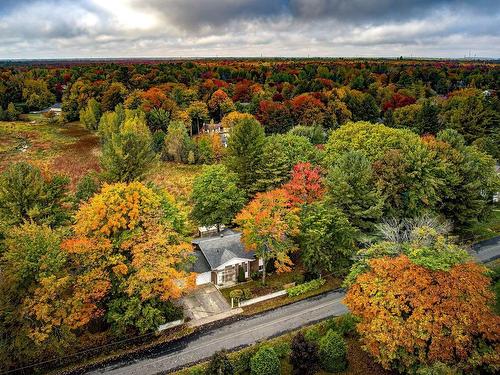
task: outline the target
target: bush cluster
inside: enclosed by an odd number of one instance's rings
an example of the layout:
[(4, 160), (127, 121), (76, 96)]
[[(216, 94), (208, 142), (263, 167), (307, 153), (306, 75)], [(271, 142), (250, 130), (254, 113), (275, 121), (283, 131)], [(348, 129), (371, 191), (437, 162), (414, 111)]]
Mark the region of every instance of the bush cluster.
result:
[(318, 289), (325, 284), (326, 280), (327, 279), (316, 279), (302, 284), (300, 284), (294, 287), (287, 289), (287, 295), (290, 297), (294, 297), (305, 293), (312, 290)]

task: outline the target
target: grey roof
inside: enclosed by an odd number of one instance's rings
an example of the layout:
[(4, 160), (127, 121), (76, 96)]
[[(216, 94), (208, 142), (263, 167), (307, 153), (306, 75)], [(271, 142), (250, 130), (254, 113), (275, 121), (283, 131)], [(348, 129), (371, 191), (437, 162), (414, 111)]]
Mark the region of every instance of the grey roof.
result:
[(210, 266), (202, 252), (200, 250), (196, 249), (193, 253), (194, 257), (195, 256), (196, 260), (192, 266), (190, 271), (192, 272), (201, 273), (207, 272), (211, 270)]
[(241, 233), (235, 232), (229, 229), (226, 229), (216, 236), (200, 238), (193, 240), (192, 242), (203, 255), (212, 271), (221, 265), (235, 258), (240, 258), (252, 260), (254, 259), (254, 251), (246, 251), (241, 241)]

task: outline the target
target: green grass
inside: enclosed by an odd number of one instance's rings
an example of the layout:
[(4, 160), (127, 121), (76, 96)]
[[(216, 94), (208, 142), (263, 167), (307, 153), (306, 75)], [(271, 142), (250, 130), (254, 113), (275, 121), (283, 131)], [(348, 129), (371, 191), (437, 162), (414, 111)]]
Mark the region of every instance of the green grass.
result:
[(284, 285), (292, 283), (302, 278), (300, 270), (293, 270), (293, 271), (285, 273), (280, 274), (276, 273), (266, 276), (266, 285), (262, 285), (261, 280), (252, 280), (242, 283), (236, 285), (229, 288), (220, 289), (225, 298), (230, 302), (230, 292), (236, 289), (250, 289), (253, 297), (261, 296), (281, 290), (282, 290)]

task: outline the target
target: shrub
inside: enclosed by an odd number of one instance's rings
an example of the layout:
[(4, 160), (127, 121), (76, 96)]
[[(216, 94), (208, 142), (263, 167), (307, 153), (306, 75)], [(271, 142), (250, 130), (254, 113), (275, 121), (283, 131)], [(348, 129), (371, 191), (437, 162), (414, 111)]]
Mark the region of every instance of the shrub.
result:
[(289, 356), (291, 351), (291, 346), (289, 342), (285, 340), (280, 340), (271, 344), (272, 349), (273, 349), (278, 357), (278, 358), (283, 359)]
[(250, 371), (250, 365), (251, 359), (257, 351), (257, 347), (251, 347), (242, 350), (231, 355), (231, 360), (235, 374), (248, 374)]
[(164, 142), (166, 135), (163, 131), (159, 130), (155, 132), (154, 132), (152, 136), (152, 149), (153, 149), (155, 153), (161, 153), (163, 149), (164, 145)]
[(251, 375), (275, 375), (280, 373), (280, 361), (277, 354), (271, 347), (267, 346), (262, 346), (257, 352), (250, 360)]
[(320, 338), (321, 340), (322, 335), (319, 328), (320, 327), (314, 326), (313, 327), (307, 328), (304, 333), (304, 338), (305, 336), (306, 340), (313, 342), (319, 342)]
[(312, 290), (318, 289), (325, 284), (326, 280), (327, 279), (316, 279), (309, 282), (301, 284), (291, 288), (287, 289), (287, 295), (290, 297), (294, 297), (302, 294)]
[(261, 272), (257, 271), (255, 271), (251, 273), (251, 279), (255, 281), (260, 279), (261, 277)]
[(229, 294), (229, 297), (237, 302), (241, 300), (243, 296), (243, 291), (240, 289), (234, 289), (236, 290), (232, 290)]
[(226, 351), (220, 351), (215, 353), (211, 358), (210, 362), (205, 372), (206, 375), (230, 375), (234, 374), (234, 369), (225, 352)]
[(344, 315), (337, 318), (333, 318), (328, 321), (329, 328), (337, 332), (343, 336), (350, 335), (356, 332), (356, 328), (357, 320), (353, 314), (349, 313)]
[(244, 282), (246, 279), (245, 275), (245, 271), (244, 271), (243, 267), (238, 267), (238, 271), (237, 280), (239, 282)]
[(243, 288), (243, 298), (244, 300), (248, 300), (252, 298), (253, 296), (251, 290), (249, 288), (245, 288), (244, 290)]
[(299, 375), (307, 375), (314, 374), (318, 369), (319, 357), (317, 344), (306, 339), (303, 333), (299, 332), (292, 340), (290, 362), (293, 367), (293, 373)]
[(329, 330), (325, 336), (320, 339), (319, 346), (319, 353), (321, 365), (324, 370), (331, 372), (339, 372), (345, 370), (347, 367), (347, 360), (346, 356), (347, 352), (347, 346), (343, 338), (339, 333), (332, 330)]

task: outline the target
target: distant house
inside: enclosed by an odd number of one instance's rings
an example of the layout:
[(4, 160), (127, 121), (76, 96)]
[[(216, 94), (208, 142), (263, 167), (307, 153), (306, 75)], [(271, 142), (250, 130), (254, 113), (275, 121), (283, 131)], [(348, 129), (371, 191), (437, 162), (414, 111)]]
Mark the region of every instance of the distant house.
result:
[(254, 253), (246, 251), (241, 241), (241, 233), (235, 232), (229, 229), (225, 229), (219, 235), (199, 238), (192, 241), (196, 260), (192, 268), (192, 272), (198, 273), (196, 280), (197, 285), (212, 283), (218, 286), (236, 283), (240, 266), (243, 270), (246, 278), (250, 277), (251, 273), (259, 270), (262, 266), (262, 262), (256, 259)]
[(42, 110), (38, 111), (32, 111), (29, 113), (34, 114), (40, 114), (48, 112), (53, 112), (57, 115), (59, 115), (62, 111), (62, 104), (60, 103), (56, 103), (51, 106)]

